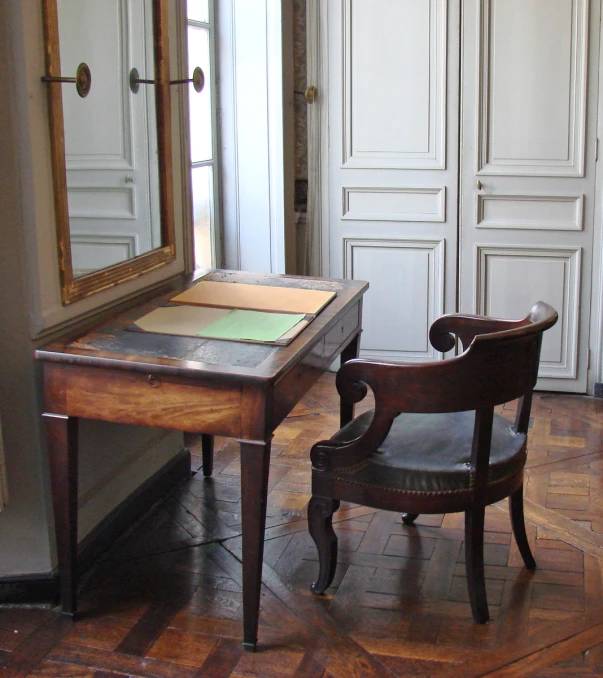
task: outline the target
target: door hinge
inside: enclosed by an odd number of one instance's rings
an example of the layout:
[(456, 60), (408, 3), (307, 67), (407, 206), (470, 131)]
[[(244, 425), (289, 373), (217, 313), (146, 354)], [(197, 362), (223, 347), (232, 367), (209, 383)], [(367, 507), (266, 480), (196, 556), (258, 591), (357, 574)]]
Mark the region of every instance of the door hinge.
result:
[(591, 368), (590, 367), (591, 361), (591, 349), (589, 348), (587, 352), (587, 369)]
[(600, 139), (596, 138), (595, 147), (595, 161), (599, 160), (598, 159), (599, 145), (599, 140)]

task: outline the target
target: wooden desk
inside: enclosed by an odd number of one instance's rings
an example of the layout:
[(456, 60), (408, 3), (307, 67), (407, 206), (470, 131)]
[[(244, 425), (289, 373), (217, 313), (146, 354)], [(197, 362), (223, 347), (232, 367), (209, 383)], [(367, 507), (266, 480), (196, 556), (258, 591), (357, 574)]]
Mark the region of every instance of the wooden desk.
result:
[[(362, 296), (369, 284), (357, 281), (340, 281), (223, 271), (214, 271), (203, 277), (210, 280), (296, 287), (333, 291), (338, 295), (287, 347), (128, 331), (133, 321), (174, 296), (184, 285), (174, 288), (149, 302), (137, 305), (82, 336), (66, 336), (36, 351), (36, 357), (44, 362), (44, 396), (59, 565), (62, 610), (73, 616), (77, 608), (78, 418), (84, 418), (202, 433), (204, 475), (210, 475), (214, 434), (239, 439), (241, 462), (244, 646), (251, 651), (256, 650), (271, 440), (273, 432), (312, 385), (340, 353), (344, 362), (357, 356), (361, 323)], [(353, 415), (351, 408), (341, 412), (342, 423), (347, 423)]]

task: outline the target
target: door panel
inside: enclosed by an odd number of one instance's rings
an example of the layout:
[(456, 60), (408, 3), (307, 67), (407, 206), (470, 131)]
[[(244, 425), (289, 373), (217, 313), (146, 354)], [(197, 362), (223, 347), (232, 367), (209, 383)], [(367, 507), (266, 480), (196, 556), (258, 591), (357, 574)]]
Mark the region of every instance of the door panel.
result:
[[(597, 83), (597, 72), (588, 74), (587, 64), (598, 63), (599, 6), (586, 0), (467, 0), (463, 5), (462, 96), (461, 124), (462, 134), (460, 230), (460, 311), (512, 318), (524, 317), (531, 305), (541, 299), (558, 308), (560, 323), (544, 337), (539, 388), (585, 392), (588, 361), (589, 306), (592, 264), (596, 99), (596, 87), (588, 87), (588, 78)], [(589, 37), (588, 25), (594, 26)]]
[[(416, 239), (406, 241), (382, 238), (374, 240), (345, 238), (345, 278), (370, 281), (372, 298), (383, 302), (365, 304), (363, 311), (363, 325), (362, 346), (364, 355), (384, 359), (397, 358), (403, 345), (406, 359), (427, 360), (439, 359), (439, 355), (428, 341), (429, 326), (439, 315), (443, 305), (444, 287), (444, 266), (445, 244), (443, 240), (422, 242)], [(400, 294), (392, 295), (391, 289), (399, 290)]]
[(493, 247), (479, 246), (477, 251), (479, 296), (483, 304), (477, 312), (501, 318), (518, 318), (522, 315), (519, 309), (526, 308), (526, 288), (536, 300), (544, 299), (560, 312), (560, 321), (543, 336), (540, 377), (575, 379), (578, 348), (577, 330), (579, 318), (579, 308), (576, 301), (579, 297), (581, 262), (581, 249), (540, 248), (526, 247), (517, 248), (497, 246)]
[(537, 229), (569, 231), (582, 231), (583, 225), (584, 195), (522, 195), (488, 194), (482, 193), (477, 195), (476, 228)]
[[(582, 176), (584, 164), (585, 104), (586, 83), (588, 0), (483, 0), (465, 7), (466, 20), (473, 25), (477, 18), (478, 32), (476, 43), (480, 84), (477, 101), (481, 109), (479, 137), (478, 172), (496, 174), (535, 174), (541, 176), (566, 175)], [(465, 59), (472, 57), (465, 50)]]
[(417, 222), (422, 221), (441, 222), (445, 221), (445, 188), (375, 188), (371, 189), (359, 187), (354, 188), (344, 187), (343, 192), (344, 205), (342, 219), (348, 220)]
[(459, 4), (442, 0), (339, 0), (323, 4), (328, 26), (329, 101), (329, 230), (325, 244), (329, 257), (325, 275), (369, 280), (371, 286), (364, 300), (364, 331), (360, 355), (365, 357), (431, 360), (442, 357), (431, 349), (427, 337), (429, 324), (444, 312), (455, 310), (457, 238), (456, 219), (457, 196)]
[[(395, 4), (389, 0), (340, 0), (341, 7), (344, 79), (344, 165), (355, 167), (427, 167), (442, 168), (444, 164), (445, 136), (446, 48), (446, 2), (442, 0), (399, 0)], [(379, 86), (388, 82), (395, 86)]]

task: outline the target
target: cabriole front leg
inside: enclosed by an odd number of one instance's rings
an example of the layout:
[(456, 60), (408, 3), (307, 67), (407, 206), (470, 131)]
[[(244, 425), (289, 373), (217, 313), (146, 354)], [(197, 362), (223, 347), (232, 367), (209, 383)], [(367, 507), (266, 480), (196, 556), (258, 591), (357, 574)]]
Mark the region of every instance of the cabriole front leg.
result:
[(78, 569), (77, 546), (78, 512), (78, 419), (58, 414), (44, 413), (48, 442), (48, 450), (55, 521), (55, 527), (59, 573), (61, 606), (64, 614), (75, 615), (77, 608), (77, 587)]
[(333, 581), (337, 563), (337, 548), (338, 540), (332, 526), (332, 515), (339, 508), (340, 502), (334, 499), (320, 496), (313, 496), (309, 502), (308, 511), (308, 518), (309, 532), (317, 547), (319, 558), (319, 575), (317, 581), (311, 585), (312, 592), (316, 594), (323, 594)]

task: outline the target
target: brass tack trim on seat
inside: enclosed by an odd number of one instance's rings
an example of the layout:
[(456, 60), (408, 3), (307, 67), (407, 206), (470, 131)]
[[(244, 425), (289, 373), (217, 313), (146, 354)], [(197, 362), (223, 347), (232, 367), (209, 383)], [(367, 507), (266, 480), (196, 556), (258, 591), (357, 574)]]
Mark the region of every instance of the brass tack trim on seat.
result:
[[(455, 490), (435, 491), (427, 491), (405, 490), (380, 486), (378, 490), (385, 492), (410, 495), (450, 495), (464, 493), (469, 493), (471, 492), (470, 488), (463, 488)], [(341, 482), (361, 487), (374, 487), (368, 484), (335, 476), (334, 479)]]
[[(380, 491), (400, 494), (413, 495), (437, 495), (441, 496), (458, 494), (463, 493), (470, 493), (473, 491), (471, 486), (454, 490), (446, 490), (442, 491), (434, 490), (430, 491), (410, 490), (406, 490), (395, 488), (380, 486)], [(334, 475), (332, 480), (360, 487), (375, 487), (369, 484)], [(514, 477), (516, 474), (500, 478), (492, 483), (490, 485), (497, 485), (506, 481), (510, 478)]]
[(338, 468), (337, 471), (340, 472), (353, 472), (362, 470), (362, 469), (368, 465), (369, 461), (367, 460), (362, 460), (362, 461), (357, 463), (357, 464), (347, 467)]

